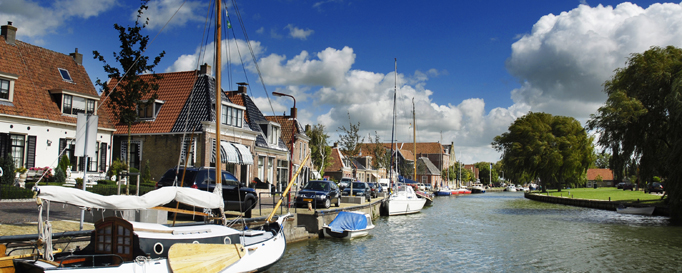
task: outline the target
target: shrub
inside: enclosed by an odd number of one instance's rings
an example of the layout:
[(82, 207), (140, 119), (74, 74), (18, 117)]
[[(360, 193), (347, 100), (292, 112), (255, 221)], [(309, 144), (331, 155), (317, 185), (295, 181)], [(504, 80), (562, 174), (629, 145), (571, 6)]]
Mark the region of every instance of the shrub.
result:
[(83, 187), (83, 178), (76, 178), (75, 181), (76, 179), (76, 183), (75, 187), (79, 189), (82, 189)]
[(144, 184), (148, 184), (152, 183), (151, 178), (151, 173), (149, 165), (149, 160), (146, 160), (146, 162), (143, 173), (141, 179), (141, 183)]
[(128, 170), (128, 166), (123, 162), (122, 163), (119, 159), (115, 159), (110, 166), (108, 172), (107, 170), (107, 175), (111, 177), (115, 176), (114, 175), (118, 177), (121, 171), (124, 170)]
[(0, 158), (0, 166), (3, 170), (3, 174), (0, 178), (0, 184), (11, 185), (15, 184), (14, 183), (15, 177), (15, 168), (14, 164), (13, 159), (9, 153), (3, 158)]
[(116, 181), (110, 180), (99, 180), (97, 181), (98, 185), (116, 185)]
[(70, 161), (67, 155), (63, 155), (60, 160), (58, 164), (58, 166), (65, 174), (66, 172), (66, 171), (71, 165)]
[(33, 196), (33, 191), (29, 188), (22, 188), (9, 185), (0, 185), (0, 192), (2, 199), (25, 199), (32, 198)]
[(55, 169), (54, 182), (63, 183), (66, 181), (66, 175), (63, 169), (60, 168), (62, 167), (58, 167)]

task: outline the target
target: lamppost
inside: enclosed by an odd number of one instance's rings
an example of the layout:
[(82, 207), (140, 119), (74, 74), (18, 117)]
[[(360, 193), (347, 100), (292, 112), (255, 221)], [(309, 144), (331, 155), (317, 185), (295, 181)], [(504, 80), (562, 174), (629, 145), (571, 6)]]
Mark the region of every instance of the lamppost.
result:
[[(295, 97), (291, 95), (278, 92), (272, 92), (273, 96), (279, 97), (286, 96), (292, 98), (294, 102), (293, 108), (291, 108), (290, 115), (292, 119), (293, 124), (292, 125), (292, 129), (290, 153), (289, 176), (289, 181), (291, 181), (293, 169), (293, 159), (295, 136), (295, 129), (296, 131), (295, 121), (297, 112), (296, 107), (296, 101)], [(288, 201), (288, 205), (290, 208), (290, 192), (287, 197)], [(298, 191), (298, 183), (297, 185), (297, 193)]]

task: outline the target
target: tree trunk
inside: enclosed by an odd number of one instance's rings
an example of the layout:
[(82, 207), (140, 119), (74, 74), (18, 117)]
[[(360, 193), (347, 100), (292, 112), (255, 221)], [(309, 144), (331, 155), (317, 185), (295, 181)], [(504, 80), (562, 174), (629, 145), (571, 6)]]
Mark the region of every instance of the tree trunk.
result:
[[(131, 125), (129, 122), (128, 127), (128, 133), (126, 157), (126, 164), (129, 174), (130, 168), (130, 160), (131, 140)], [(129, 184), (130, 182), (128, 178), (131, 176), (127, 176), (126, 181), (126, 195), (129, 195)]]

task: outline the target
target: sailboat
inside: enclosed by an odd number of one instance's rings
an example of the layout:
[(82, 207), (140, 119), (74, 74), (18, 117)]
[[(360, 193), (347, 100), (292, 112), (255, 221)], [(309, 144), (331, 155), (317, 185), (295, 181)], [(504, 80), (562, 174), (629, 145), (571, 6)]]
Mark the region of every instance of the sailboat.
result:
[[(284, 222), (291, 214), (282, 215), (272, 222), (272, 218), (283, 200), (279, 201), (262, 226), (244, 230), (237, 230), (220, 224), (202, 224), (173, 227), (160, 224), (132, 222), (118, 217), (108, 217), (96, 222), (89, 246), (72, 252), (53, 251), (51, 228), (49, 220), (49, 204), (53, 202), (67, 204), (85, 208), (108, 210), (131, 210), (154, 209), (174, 201), (196, 207), (219, 210), (220, 215), (216, 218), (227, 224), (223, 212), (224, 205), (222, 195), (221, 179), (216, 179), (215, 192), (208, 192), (186, 187), (161, 187), (142, 196), (103, 196), (78, 189), (55, 186), (35, 186), (34, 190), (39, 207), (39, 237), (45, 248), (40, 255), (12, 257), (16, 272), (42, 272), (56, 270), (63, 272), (244, 272), (265, 271), (282, 258), (286, 249), (286, 240), (283, 230)], [(216, 105), (221, 105), (220, 70), (220, 43), (216, 41)], [(292, 178), (282, 196), (286, 196), (305, 163), (309, 159), (308, 155)], [(221, 107), (216, 107), (216, 132), (220, 132)], [(221, 20), (221, 1), (216, 1), (217, 21)], [(47, 203), (48, 219), (42, 220), (43, 205)], [(216, 40), (220, 41), (221, 31), (219, 22), (216, 26)], [(222, 177), (219, 163), (216, 166), (216, 177)], [(216, 162), (221, 162), (220, 151), (216, 151)], [(198, 215), (213, 216), (206, 213), (191, 212)], [(216, 143), (220, 143), (220, 134), (216, 134)]]
[(394, 149), (395, 125), (397, 90), (397, 60), (395, 60), (395, 80), (394, 93), (393, 116), (393, 125), (391, 141), (391, 155), (392, 157), (389, 177), (393, 184), (393, 191), (389, 196), (386, 203), (389, 216), (419, 213), (426, 203), (426, 199), (419, 198), (411, 186), (399, 185), (393, 182), (393, 174), (394, 168), (397, 168), (397, 164), (394, 164), (397, 160), (394, 154)]

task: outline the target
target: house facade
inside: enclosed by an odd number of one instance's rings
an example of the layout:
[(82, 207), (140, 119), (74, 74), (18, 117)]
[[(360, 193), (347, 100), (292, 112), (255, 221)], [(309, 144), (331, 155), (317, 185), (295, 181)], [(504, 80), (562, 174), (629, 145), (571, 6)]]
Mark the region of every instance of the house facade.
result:
[[(85, 69), (82, 64), (82, 56), (77, 49), (71, 54), (63, 54), (17, 40), (16, 35), (18, 28), (9, 23), (1, 26), (0, 49), (0, 155), (5, 156), (10, 153), (16, 167), (56, 167), (60, 155), (67, 155), (70, 159), (73, 177), (96, 176), (88, 179), (96, 180), (102, 172), (106, 171), (110, 163), (110, 149), (115, 128), (108, 118), (99, 111), (100, 98)], [(85, 113), (99, 116), (97, 126), (95, 154), (88, 156), (87, 165), (85, 158), (76, 156), (77, 113)]]
[[(131, 125), (131, 134), (130, 149), (128, 143), (128, 126), (124, 124), (117, 124), (113, 142), (112, 157), (123, 162), (127, 161), (128, 152), (130, 152), (130, 166), (142, 171), (148, 161), (153, 181), (158, 181), (167, 170), (177, 166), (216, 167), (216, 143), (215, 78), (211, 75), (210, 66), (203, 65), (200, 70), (157, 74), (162, 78), (156, 81), (159, 85), (157, 102), (147, 108), (138, 110), (139, 121)], [(220, 134), (221, 138), (220, 148), (222, 168), (232, 173), (243, 183), (250, 183), (255, 165), (255, 142), (261, 133), (253, 130), (245, 120), (246, 108), (229, 100), (222, 92), (222, 97)], [(112, 105), (105, 101), (105, 110), (111, 112)], [(109, 83), (110, 88), (117, 83), (113, 78)], [(140, 75), (144, 79), (150, 79), (152, 75)]]
[(324, 171), (324, 178), (330, 180), (338, 181), (342, 178), (354, 178), (353, 170), (351, 164), (351, 159), (343, 155), (339, 148), (335, 144), (330, 155), (331, 159), (331, 165), (326, 167)]
[(436, 166), (436, 165), (431, 162), (429, 158), (425, 157), (419, 157), (417, 163), (417, 181), (426, 185), (431, 185), (432, 188), (435, 188), (444, 186), (448, 186), (445, 181), (441, 178), (441, 174), (440, 170)]
[[(303, 164), (305, 157), (310, 154), (310, 145), (309, 147), (310, 138), (305, 134), (305, 130), (297, 119), (295, 115), (286, 116), (264, 116), (268, 120), (280, 124), (282, 129), (281, 134), (281, 139), (290, 150), (289, 157), (292, 163), (292, 175), (304, 164), (295, 182), (299, 185), (305, 185), (311, 179), (313, 179), (313, 172), (312, 158), (310, 158)], [(277, 188), (281, 191), (288, 181), (288, 174), (286, 170), (290, 166), (284, 166), (289, 161), (278, 161), (278, 178), (276, 182)], [(294, 108), (291, 113), (297, 113)]]

